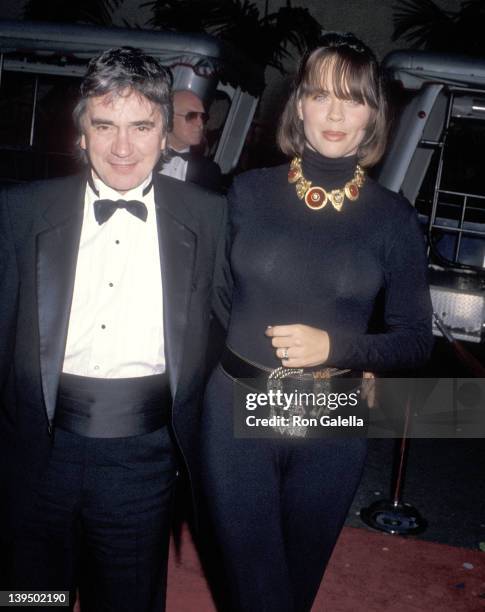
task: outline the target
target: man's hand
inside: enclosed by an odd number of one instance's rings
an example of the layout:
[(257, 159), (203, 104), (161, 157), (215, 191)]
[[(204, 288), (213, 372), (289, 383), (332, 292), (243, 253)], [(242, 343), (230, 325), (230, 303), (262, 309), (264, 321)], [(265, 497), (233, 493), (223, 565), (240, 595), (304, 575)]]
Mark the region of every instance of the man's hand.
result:
[(330, 348), (330, 340), (326, 331), (305, 325), (300, 324), (268, 326), (264, 334), (272, 339), (272, 344), (276, 349), (276, 356), (282, 360), (282, 365), (286, 367), (295, 368), (316, 366), (325, 363), (328, 357)]

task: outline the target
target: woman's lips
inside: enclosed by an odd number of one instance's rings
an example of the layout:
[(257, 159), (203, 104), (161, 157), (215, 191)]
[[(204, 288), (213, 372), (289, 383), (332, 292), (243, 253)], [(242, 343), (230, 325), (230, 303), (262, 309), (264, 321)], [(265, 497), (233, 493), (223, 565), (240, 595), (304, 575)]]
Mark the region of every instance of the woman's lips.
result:
[(335, 131), (324, 131), (322, 133), (325, 139), (333, 141), (338, 141), (342, 140), (345, 136), (345, 132)]

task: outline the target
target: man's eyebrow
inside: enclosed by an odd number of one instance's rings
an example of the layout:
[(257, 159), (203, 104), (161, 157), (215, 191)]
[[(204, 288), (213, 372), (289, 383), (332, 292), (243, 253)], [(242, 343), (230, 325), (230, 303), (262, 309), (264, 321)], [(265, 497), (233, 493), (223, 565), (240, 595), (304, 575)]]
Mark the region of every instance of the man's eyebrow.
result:
[(114, 125), (114, 122), (110, 120), (101, 118), (91, 118), (91, 125), (95, 126), (98, 125)]
[[(100, 118), (91, 118), (91, 125), (95, 126), (98, 125), (115, 125), (115, 122), (111, 120)], [(129, 126), (130, 125), (135, 127), (140, 126), (154, 127), (156, 123), (152, 120), (140, 120), (138, 121), (130, 122)]]

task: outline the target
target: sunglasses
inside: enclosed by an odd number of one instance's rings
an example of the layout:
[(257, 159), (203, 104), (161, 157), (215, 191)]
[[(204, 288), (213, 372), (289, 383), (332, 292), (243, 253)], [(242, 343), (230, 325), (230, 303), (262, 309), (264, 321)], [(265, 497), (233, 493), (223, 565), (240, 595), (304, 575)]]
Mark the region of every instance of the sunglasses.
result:
[(207, 123), (209, 117), (208, 113), (204, 112), (190, 111), (184, 114), (179, 113), (175, 113), (173, 114), (182, 117), (184, 117), (186, 122), (189, 123), (195, 122), (200, 116), (200, 118), (203, 124)]

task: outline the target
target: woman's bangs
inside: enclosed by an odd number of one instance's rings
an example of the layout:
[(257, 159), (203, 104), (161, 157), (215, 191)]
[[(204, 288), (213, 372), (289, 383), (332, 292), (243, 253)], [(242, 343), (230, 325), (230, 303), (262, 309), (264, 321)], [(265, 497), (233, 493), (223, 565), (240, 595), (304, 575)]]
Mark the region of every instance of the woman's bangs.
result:
[(302, 85), (302, 95), (311, 95), (318, 92), (327, 90), (330, 82), (333, 91), (338, 98), (348, 100), (354, 100), (362, 104), (366, 103), (374, 109), (378, 106), (376, 94), (372, 86), (373, 80), (371, 70), (369, 66), (338, 54), (329, 54), (322, 58), (317, 58), (307, 67), (306, 76)]

